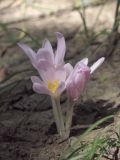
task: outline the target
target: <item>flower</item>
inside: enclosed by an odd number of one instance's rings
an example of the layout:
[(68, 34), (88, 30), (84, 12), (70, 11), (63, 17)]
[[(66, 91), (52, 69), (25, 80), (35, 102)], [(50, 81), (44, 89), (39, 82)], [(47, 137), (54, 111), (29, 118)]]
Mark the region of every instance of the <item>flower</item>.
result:
[(103, 63), (105, 58), (103, 57), (101, 58), (90, 67), (88, 67), (88, 58), (85, 58), (77, 63), (73, 69), (72, 65), (69, 63), (65, 64), (64, 59), (66, 47), (65, 44), (65, 40), (62, 34), (58, 32), (56, 33), (57, 41), (57, 48), (54, 54), (53, 49), (50, 42), (46, 39), (43, 44), (41, 49), (40, 47), (36, 54), (31, 48), (26, 45), (22, 43), (17, 43), (20, 47), (29, 58), (34, 68), (38, 71), (39, 75), (40, 76), (32, 76), (31, 79), (33, 83), (33, 90), (38, 93), (41, 94), (46, 94), (51, 96), (53, 111), (57, 128), (58, 132), (62, 137), (63, 138), (68, 138), (70, 133), (70, 128), (72, 120), (73, 108), (73, 103), (67, 103), (69, 104), (67, 107), (66, 114), (66, 118), (64, 117), (61, 106), (60, 105), (60, 96), (62, 92), (66, 89), (67, 90), (68, 98), (68, 102), (72, 102), (76, 101), (84, 90), (89, 79), (90, 79), (90, 75)]
[(46, 39), (43, 43), (42, 48), (41, 48), (35, 53), (31, 48), (26, 45), (22, 43), (18, 43), (19, 46), (29, 58), (32, 64), (37, 70), (41, 77), (42, 78), (36, 76), (32, 76), (31, 79), (33, 83), (33, 90), (38, 93), (43, 94), (47, 94), (53, 96), (60, 95), (65, 88), (65, 81), (69, 74), (70, 74), (69, 67), (70, 69), (70, 64), (65, 64), (64, 61), (65, 52), (66, 48), (65, 44), (65, 40), (62, 34), (58, 32), (56, 33), (57, 41), (57, 49), (54, 55), (53, 50), (53, 49), (50, 42)]
[[(64, 84), (66, 77), (66, 73), (64, 69), (62, 68), (58, 68), (60, 69), (56, 70), (50, 66), (48, 71), (48, 67), (46, 70), (46, 68), (42, 70), (42, 68), (40, 73), (42, 80), (38, 77), (36, 76), (32, 76), (31, 79), (33, 83), (33, 90), (38, 93), (41, 94), (47, 94), (53, 96), (57, 96), (61, 94), (65, 87), (65, 82)], [(42, 65), (42, 63), (39, 64)], [(47, 67), (49, 66), (44, 66)]]
[(30, 59), (33, 66), (37, 69), (38, 69), (38, 66), (37, 66), (40, 60), (41, 61), (42, 59), (42, 63), (44, 59), (47, 64), (47, 62), (55, 66), (56, 68), (62, 65), (64, 65), (64, 59), (66, 48), (64, 36), (61, 33), (57, 32), (56, 31), (57, 43), (57, 48), (55, 52), (55, 53), (54, 55), (53, 49), (50, 42), (48, 41), (50, 40), (45, 39), (42, 45), (42, 49), (41, 47), (37, 52), (36, 54), (31, 48), (26, 45), (22, 43), (18, 43), (19, 46), (29, 58)]
[(80, 95), (84, 90), (89, 79), (91, 74), (103, 63), (104, 59), (104, 57), (101, 58), (89, 68), (87, 65), (88, 63), (88, 58), (85, 58), (77, 63), (73, 69), (72, 65), (70, 63), (64, 64), (64, 59), (66, 48), (64, 36), (60, 33), (58, 32), (56, 33), (57, 41), (57, 48), (54, 54), (53, 49), (49, 40), (45, 39), (41, 48), (35, 53), (31, 48), (26, 45), (22, 43), (18, 43), (18, 44), (29, 58), (33, 66), (38, 72), (40, 76), (32, 76), (31, 79), (33, 83), (33, 90), (38, 93), (41, 94), (47, 94), (55, 97), (59, 95), (66, 89), (68, 94), (69, 99), (73, 100), (73, 101), (78, 99)]
[(76, 101), (82, 93), (84, 90), (88, 81), (89, 81), (90, 77), (91, 74), (104, 62), (105, 58), (103, 57), (98, 60), (90, 67), (86, 66), (88, 65), (88, 58), (85, 58), (77, 63), (74, 68), (70, 75), (69, 76), (66, 82), (66, 88), (68, 96), (71, 101)]

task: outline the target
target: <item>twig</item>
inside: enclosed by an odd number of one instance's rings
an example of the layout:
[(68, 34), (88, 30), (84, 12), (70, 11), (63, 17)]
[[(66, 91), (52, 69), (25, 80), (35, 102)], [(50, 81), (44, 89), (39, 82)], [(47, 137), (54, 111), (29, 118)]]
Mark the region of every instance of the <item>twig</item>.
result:
[(29, 33), (19, 28), (14, 28), (16, 27), (10, 29), (14, 29), (22, 32), (27, 36), (31, 38), (31, 40), (32, 40), (38, 45), (40, 45), (37, 40), (32, 37)]
[(113, 159), (115, 160), (119, 160), (118, 154), (119, 152), (119, 148), (117, 146), (116, 149), (113, 155)]
[(112, 32), (118, 32), (119, 22), (119, 15), (120, 17), (119, 12), (120, 0), (117, 0), (116, 9), (115, 14), (115, 18), (113, 26)]
[(79, 10), (80, 15), (83, 23), (85, 33), (87, 38), (89, 38), (88, 28), (87, 25), (85, 13), (85, 8), (84, 1), (82, 0), (82, 11)]

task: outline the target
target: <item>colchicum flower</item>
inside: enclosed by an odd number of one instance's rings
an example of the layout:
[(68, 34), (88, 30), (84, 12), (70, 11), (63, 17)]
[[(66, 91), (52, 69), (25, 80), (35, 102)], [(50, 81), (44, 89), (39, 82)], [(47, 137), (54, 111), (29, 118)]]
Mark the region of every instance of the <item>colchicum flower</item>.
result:
[(32, 64), (37, 70), (39, 73), (41, 77), (42, 78), (35, 76), (31, 77), (31, 79), (33, 83), (33, 90), (38, 93), (41, 94), (47, 94), (53, 96), (55, 96), (60, 95), (65, 88), (65, 81), (69, 73), (69, 64), (65, 64), (64, 61), (65, 52), (66, 48), (65, 44), (65, 40), (62, 34), (57, 32), (56, 34), (57, 40), (57, 49), (54, 55), (53, 50), (53, 49), (50, 42), (46, 39), (43, 44), (42, 48), (39, 49), (37, 53), (36, 53), (30, 48), (26, 45), (21, 43), (18, 43), (18, 44), (29, 58)]
[[(62, 138), (68, 138), (70, 133), (71, 121), (72, 123), (73, 107), (74, 101), (76, 101), (80, 96), (86, 87), (87, 82), (90, 78), (90, 76), (104, 61), (104, 57), (101, 58), (90, 67), (87, 66), (88, 62), (88, 58), (85, 58), (77, 63), (73, 69), (72, 65), (69, 63), (65, 64), (64, 59), (66, 48), (65, 44), (65, 40), (62, 34), (57, 32), (56, 34), (57, 40), (57, 48), (54, 54), (53, 49), (50, 42), (46, 39), (43, 44), (41, 49), (40, 47), (36, 54), (31, 48), (26, 45), (22, 43), (17, 43), (20, 47), (29, 58), (34, 68), (38, 71), (39, 75), (40, 76), (32, 76), (31, 79), (33, 83), (33, 90), (38, 93), (41, 94), (46, 94), (51, 96), (52, 103), (54, 116), (58, 132)], [(67, 91), (69, 105), (67, 106), (67, 110), (65, 115), (63, 114), (62, 109), (60, 103), (60, 97), (61, 93), (65, 90)]]
[(85, 58), (77, 63), (74, 68), (67, 80), (66, 83), (66, 88), (68, 96), (71, 101), (74, 101), (78, 99), (83, 92), (86, 87), (87, 83), (90, 78), (90, 75), (103, 63), (105, 58), (103, 57), (101, 58), (97, 61), (90, 67), (86, 66), (88, 65), (88, 58)]

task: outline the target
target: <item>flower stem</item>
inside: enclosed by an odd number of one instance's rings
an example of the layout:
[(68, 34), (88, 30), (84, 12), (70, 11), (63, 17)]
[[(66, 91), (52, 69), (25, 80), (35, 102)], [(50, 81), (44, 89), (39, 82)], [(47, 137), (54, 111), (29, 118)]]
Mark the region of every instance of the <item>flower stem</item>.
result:
[(60, 125), (59, 118), (58, 111), (55, 100), (52, 96), (51, 98), (52, 104), (54, 117), (55, 119), (57, 130), (58, 133), (60, 133)]
[(57, 130), (61, 137), (64, 138), (65, 136), (65, 131), (64, 120), (62, 110), (60, 104), (60, 97), (54, 97), (56, 98), (52, 97), (50, 98), (52, 99), (53, 111), (54, 115), (57, 128)]

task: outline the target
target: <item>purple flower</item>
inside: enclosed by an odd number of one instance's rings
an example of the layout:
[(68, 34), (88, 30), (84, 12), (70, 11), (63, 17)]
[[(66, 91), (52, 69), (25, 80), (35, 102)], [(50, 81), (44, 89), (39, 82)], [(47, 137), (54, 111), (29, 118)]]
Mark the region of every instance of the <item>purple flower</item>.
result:
[(73, 69), (72, 65), (69, 63), (65, 64), (64, 62), (64, 58), (66, 49), (65, 40), (62, 34), (57, 32), (56, 34), (57, 40), (57, 48), (54, 54), (53, 49), (50, 42), (46, 39), (43, 44), (41, 49), (40, 47), (36, 54), (31, 48), (24, 44), (20, 43), (17, 43), (20, 47), (29, 58), (34, 68), (38, 71), (39, 75), (40, 76), (32, 76), (31, 79), (33, 83), (33, 90), (38, 93), (41, 94), (46, 94), (51, 96), (53, 111), (58, 132), (63, 138), (68, 138), (70, 133), (70, 128), (72, 120), (73, 108), (73, 103), (69, 103), (67, 107), (66, 113), (66, 117), (64, 117), (61, 106), (60, 105), (60, 96), (62, 92), (66, 89), (68, 96), (68, 102), (73, 102), (79, 98), (79, 97), (86, 87), (86, 85), (90, 78), (90, 75), (103, 63), (105, 58), (103, 57), (101, 58), (90, 67), (88, 67), (88, 58), (85, 58), (77, 63)]
[(87, 66), (88, 62), (88, 58), (85, 58), (77, 63), (74, 68), (67, 80), (66, 83), (66, 88), (68, 96), (71, 101), (76, 101), (80, 96), (84, 90), (88, 81), (90, 78), (90, 74), (91, 74), (103, 63), (105, 58), (103, 57), (101, 58), (97, 61), (90, 67)]
[(43, 62), (44, 60), (46, 64), (47, 63), (54, 65), (56, 68), (64, 64), (64, 58), (66, 49), (65, 40), (62, 34), (58, 32), (56, 33), (57, 41), (57, 48), (55, 52), (55, 53), (54, 55), (53, 49), (50, 42), (48, 41), (50, 40), (45, 39), (43, 43), (42, 48), (40, 48), (37, 52), (36, 54), (31, 48), (26, 45), (22, 43), (18, 43), (19, 46), (29, 58), (33, 66), (37, 69), (38, 69), (38, 62), (39, 64), (41, 60), (43, 64)]
[(77, 100), (82, 92), (83, 92), (90, 77), (90, 74), (94, 72), (103, 62), (104, 61), (104, 57), (100, 59), (89, 68), (87, 65), (88, 63), (88, 58), (86, 58), (79, 62), (75, 65), (74, 70), (72, 66), (72, 65), (68, 63), (66, 65), (64, 62), (64, 58), (66, 49), (65, 40), (62, 34), (58, 32), (56, 33), (57, 41), (57, 48), (54, 54), (53, 49), (50, 42), (46, 39), (43, 43), (42, 48), (41, 48), (35, 53), (31, 48), (24, 44), (20, 43), (18, 43), (18, 44), (29, 58), (32, 64), (38, 72), (40, 76), (32, 76), (31, 79), (33, 83), (33, 90), (38, 93), (41, 94), (47, 94), (51, 96), (55, 96), (55, 97), (59, 95), (66, 89), (68, 94), (69, 99), (73, 100)]
[(29, 58), (32, 64), (37, 70), (41, 77), (42, 78), (35, 76), (31, 77), (31, 79), (33, 83), (33, 90), (38, 93), (43, 94), (47, 94), (53, 96), (55, 96), (60, 95), (65, 88), (65, 81), (68, 76), (70, 73), (69, 68), (70, 64), (68, 64), (64, 65), (64, 59), (66, 47), (65, 44), (65, 40), (62, 34), (57, 32), (56, 34), (57, 40), (57, 49), (54, 55), (53, 49), (50, 42), (46, 39), (43, 44), (42, 48), (39, 49), (36, 54), (31, 48), (30, 49), (27, 45), (20, 43), (18, 43), (18, 44)]

